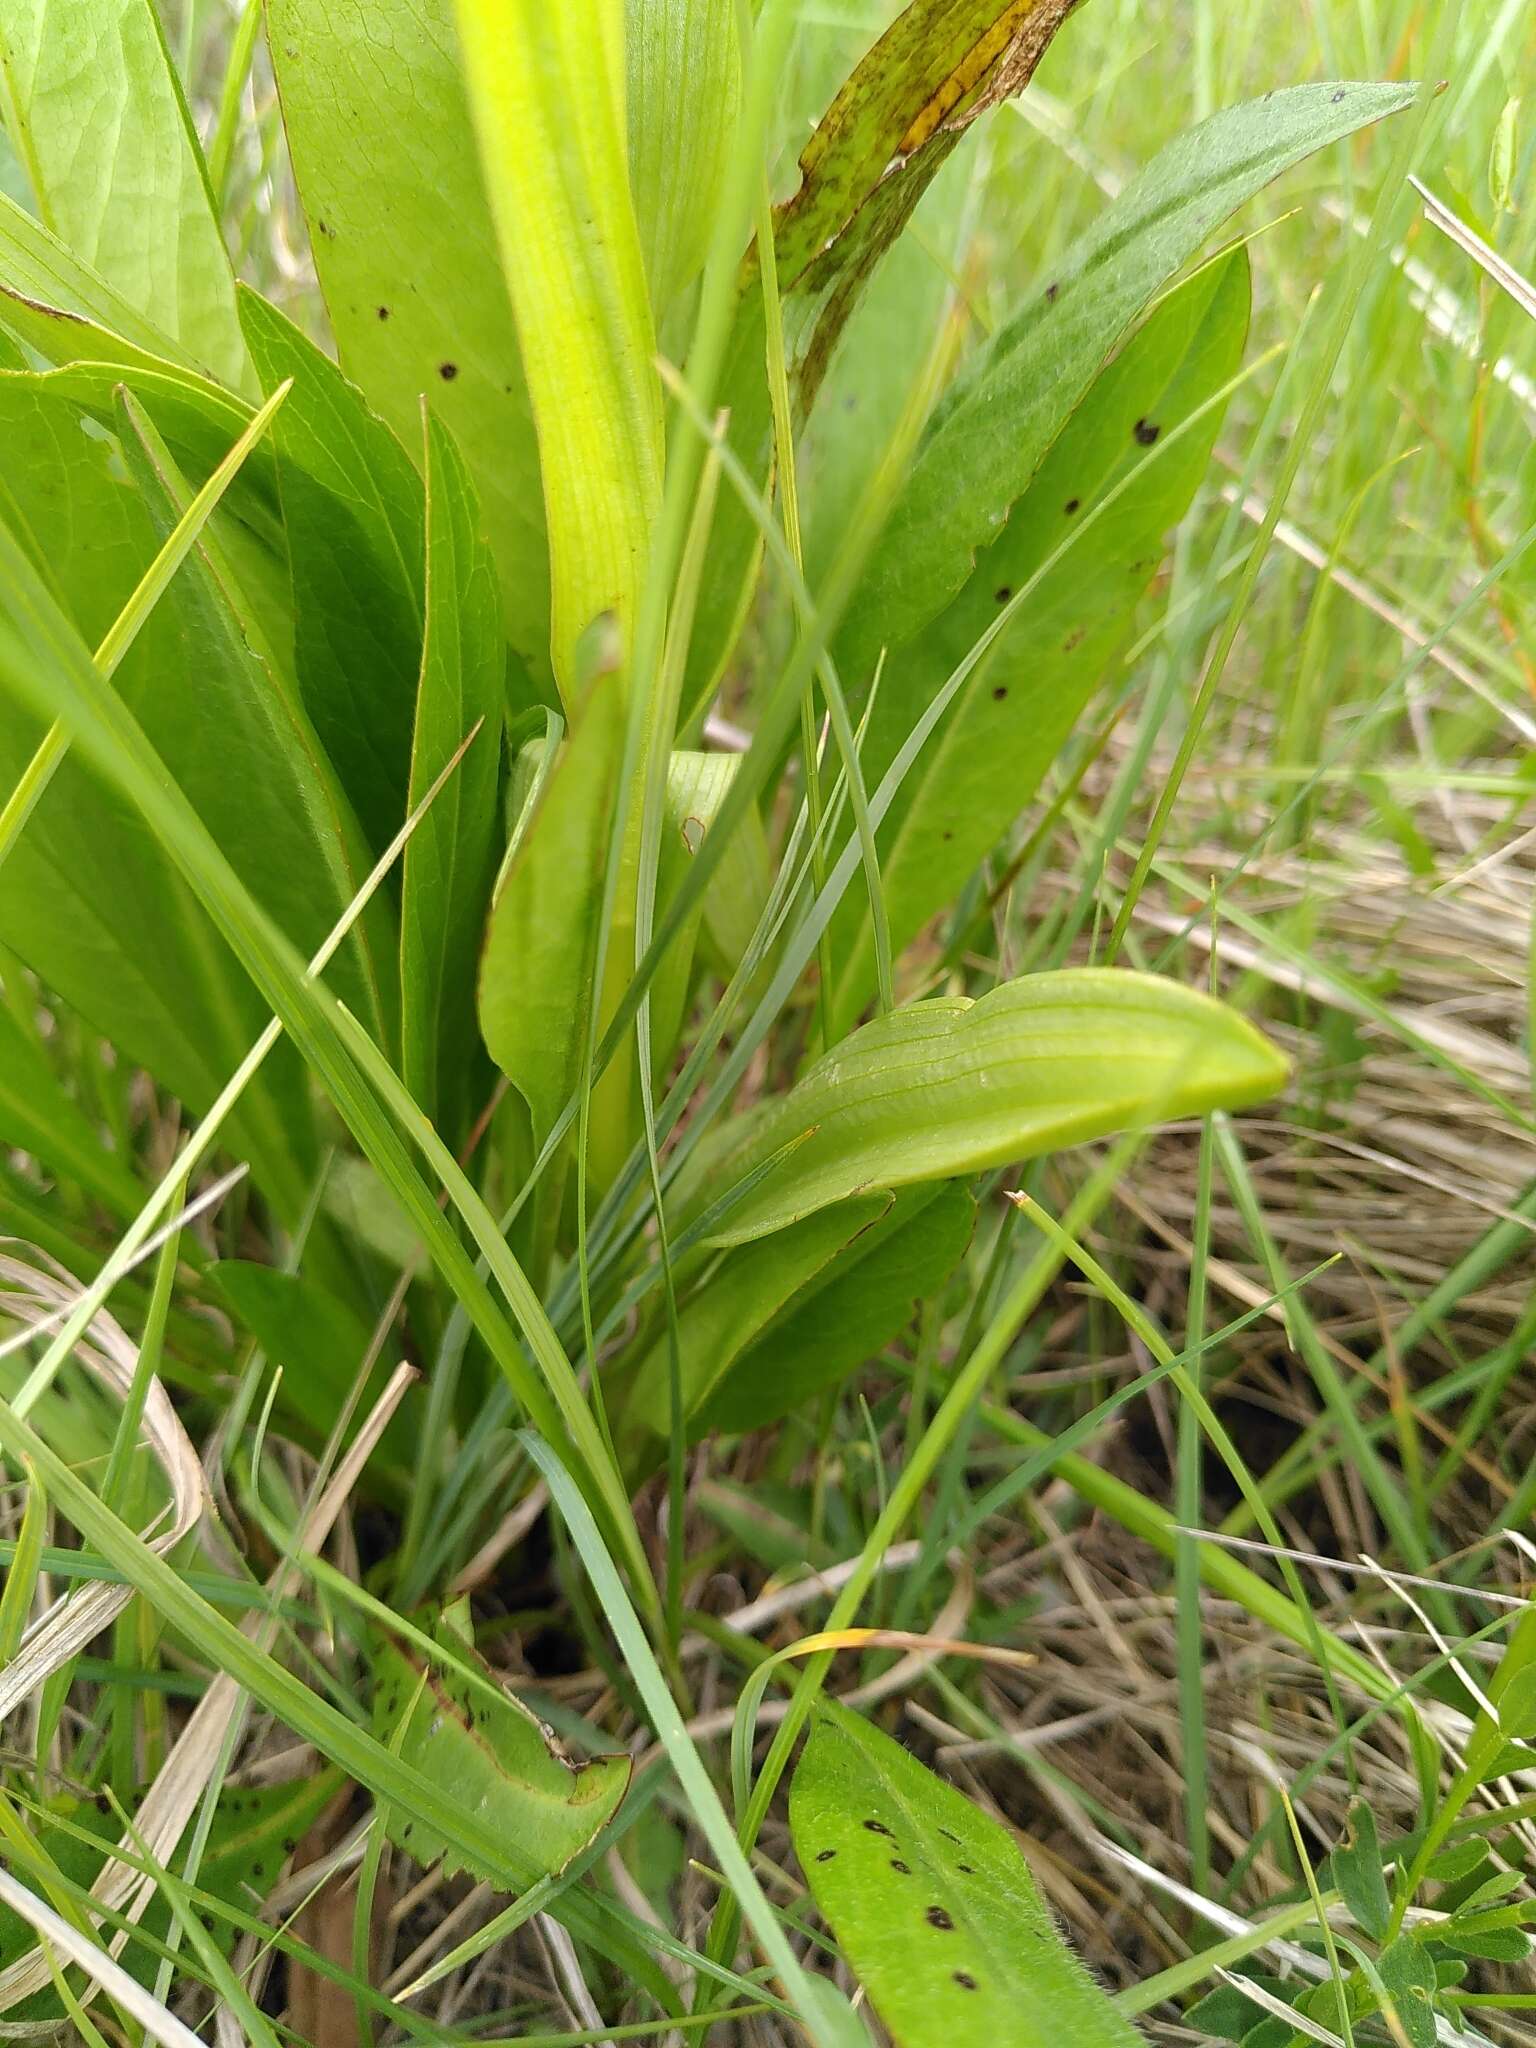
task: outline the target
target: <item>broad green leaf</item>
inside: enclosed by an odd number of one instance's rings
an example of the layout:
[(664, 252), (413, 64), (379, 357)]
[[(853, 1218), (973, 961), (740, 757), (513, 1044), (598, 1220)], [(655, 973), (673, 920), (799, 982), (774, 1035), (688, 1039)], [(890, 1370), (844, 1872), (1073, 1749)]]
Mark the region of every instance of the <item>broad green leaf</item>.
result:
[[(267, 1899), (298, 1845), (342, 1786), (341, 1773), (324, 1768), (289, 1782), (269, 1786), (227, 1787), (218, 1800), (198, 1870), (194, 1898), (229, 1904), (249, 1914), (256, 1899)], [(121, 1826), (111, 1809), (66, 1797), (55, 1801), (31, 1827), (38, 1847), (61, 1877), (88, 1890), (105, 1863), (108, 1849), (121, 1838)], [(0, 1912), (0, 1971), (10, 1967), (35, 1946), (35, 1934), (14, 1914)], [(159, 1956), (131, 1938), (119, 1957), (125, 1969), (140, 1983), (152, 1984), (159, 1966)], [(5, 2015), (9, 2021), (35, 2021), (60, 2015), (57, 1994), (51, 1988), (20, 2001)], [(172, 1924), (168, 1903), (156, 1893), (141, 1920), (147, 1932), (164, 1942)], [(235, 1926), (211, 1910), (204, 1923), (223, 1953), (230, 1953), (238, 1936)]]
[(471, 103), (538, 433), (550, 551), (553, 664), (569, 706), (579, 639), (600, 613), (613, 613), (628, 636), (661, 494), (662, 416), (652, 323), (626, 160), (623, 0), (455, 0)]
[(105, 1142), (104, 1133), (65, 1088), (39, 1044), (29, 1037), (7, 1004), (0, 1004), (0, 1149), (26, 1151), (48, 1171), (84, 1189), (121, 1220), (136, 1216), (143, 1194), (132, 1172)]
[(504, 653), (495, 566), (480, 530), (474, 485), (445, 426), (433, 416), (427, 420), (426, 623), (411, 764), (409, 804), (413, 811), (478, 724), (468, 750), (411, 838), (405, 853), (401, 924), (402, 1076), (426, 1112), (455, 1131), (466, 1115), (478, 1048), (474, 1003), (480, 945), (490, 888), (501, 751)]
[[(770, 1239), (737, 1247), (704, 1281), (678, 1315), (682, 1399), (686, 1416), (691, 1417), (703, 1406), (752, 1341), (820, 1273), (863, 1234), (876, 1228), (893, 1205), (893, 1198), (882, 1190), (823, 1208)], [(670, 1427), (670, 1354), (668, 1334), (663, 1327), (640, 1367), (625, 1410), (626, 1433), (633, 1442), (640, 1431), (665, 1439)]]
[[(1145, 461), (1145, 468), (1032, 592), (989, 657), (979, 665), (912, 768), (882, 832), (881, 876), (893, 945), (899, 950), (950, 900), (1030, 800), (1133, 626), (1138, 601), (1163, 553), (1165, 533), (1182, 517), (1204, 474), (1222, 418), (1216, 407), (1154, 461), (1148, 451), (1229, 381), (1239, 368), (1248, 326), (1249, 283), (1246, 253), (1239, 250), (1208, 265), (1166, 297), (1113, 363), (1099, 375), (954, 602), (886, 663), (864, 751), (865, 777), (878, 782), (930, 701), (1008, 601), (1106, 494)], [(840, 923), (838, 1016), (855, 1017), (874, 990), (872, 947), (862, 904), (851, 900)]]
[(1397, 1937), (1380, 1955), (1377, 1966), (1383, 1983), (1391, 1998), (1393, 2011), (1411, 2048), (1434, 2048), (1438, 2038), (1433, 2001), (1437, 1981), (1434, 1963), (1420, 1942), (1407, 1935)]
[(717, 200), (726, 168), (740, 92), (736, 0), (626, 0), (627, 122), (629, 168), (639, 237), (658, 327), (702, 268)]
[(1383, 1872), (1383, 1863), (1374, 1816), (1368, 1801), (1358, 1798), (1350, 1807), (1344, 1838), (1330, 1859), (1334, 1883), (1340, 1891), (1358, 1926), (1378, 1941), (1385, 1936), (1390, 1916), (1390, 1900)]
[(1047, 45), (1079, 0), (912, 0), (849, 75), (800, 156), (801, 185), (780, 210), (774, 236), (781, 284), (790, 288), (848, 225), (891, 168), (917, 154), (944, 126), (973, 111), (978, 90), (990, 101), (1022, 89)]
[(969, 579), (977, 553), (996, 538), (1015, 503), (1118, 339), (1227, 217), (1278, 175), (1316, 150), (1412, 103), (1413, 86), (1325, 85), (1295, 87), (1214, 115), (1164, 148), (1082, 237), (1040, 295), (1001, 330), (941, 401), (910, 477), (894, 508), (839, 644), (845, 674), (867, 676), (881, 645), (897, 648), (948, 605)]
[(887, 1215), (832, 1261), (728, 1368), (697, 1419), (698, 1434), (717, 1429), (734, 1433), (762, 1427), (797, 1411), (872, 1358), (910, 1323), (915, 1307), (937, 1296), (967, 1248), (975, 1224), (975, 1203), (962, 1184), (943, 1183), (900, 1191)]
[(466, 1867), (478, 1878), (504, 1889), (510, 1873), (520, 1888), (560, 1871), (592, 1841), (616, 1811), (629, 1783), (633, 1760), (623, 1752), (574, 1763), (549, 1729), (504, 1689), (464, 1635), (444, 1616), (432, 1632), (447, 1656), (429, 1661), (417, 1646), (392, 1639), (380, 1642), (373, 1659), (375, 1735), (461, 1809), (495, 1832), (505, 1845), (504, 1863), (494, 1870), (453, 1849), (442, 1836), (385, 1808), (385, 1826), (391, 1840), (423, 1864), (446, 1858), (447, 1872)]
[(200, 368), (236, 387), (249, 375), (235, 308), (233, 275), (192, 121), (153, 0), (9, 0), (0, 14), (0, 101), (8, 132), (28, 173), (41, 220), (134, 307), (167, 326)]
[(900, 2048), (952, 2048), (959, 2041), (999, 2048), (1136, 2048), (1142, 2039), (1064, 1942), (1011, 1834), (867, 1720), (836, 1706), (821, 1708), (790, 1787), (790, 1823), (795, 1849), (814, 1897), (849, 1963)]
[[(368, 867), (357, 826), (289, 675), (270, 646), (215, 532), (207, 529), (164, 603), (181, 626), (180, 667), (158, 679), (172, 701), (184, 676), (196, 675), (200, 686), (199, 717), (177, 718), (167, 703), (161, 754), (255, 894), (295, 946), (307, 956), (318, 948), (367, 875)], [(390, 921), (382, 901), (372, 905), (328, 968), (330, 980), (382, 1043), (395, 1040), (396, 994), (389, 958)], [(135, 401), (128, 397), (119, 409), (120, 443), (162, 544), (194, 494)]]
[(330, 360), (263, 298), (243, 290), (240, 305), (256, 370), (268, 395), (287, 377), (295, 382), (273, 428), (291, 561), (298, 680), (308, 714), (375, 851), (381, 851), (405, 820), (423, 629), (424, 500), (421, 478), (399, 442)]
[[(210, 1103), (265, 1021), (261, 1005), (145, 824), (114, 799), (84, 760), (72, 753), (58, 771), (0, 871), (0, 938), (78, 1013), (192, 1108)], [(23, 377), (0, 378), (0, 437), (8, 455), (0, 483), (0, 512), (91, 647), (103, 637), (157, 551), (160, 538), (144, 499), (125, 485), (117, 442), (83, 431), (77, 408)], [(192, 587), (185, 566), (116, 672), (115, 690), (184, 764), (201, 766), (207, 780), (200, 793), (220, 817), (246, 792), (231, 789), (220, 754), (207, 748), (187, 710), (182, 678), (206, 650), (205, 623), (187, 606)], [(309, 1118), (295, 1062), (280, 1050), (233, 1119), (229, 1143), (248, 1155), (279, 1206), (295, 1212), (304, 1198)], [(44, 726), (17, 698), (0, 697), (0, 787), (12, 788), (42, 737)], [(237, 688), (227, 673), (207, 679), (211, 689)], [(0, 588), (0, 609), (10, 608), (14, 592)]]
[(588, 1032), (608, 841), (618, 786), (622, 732), (613, 718), (587, 715), (530, 787), (535, 761), (544, 763), (547, 742), (525, 750), (522, 759), (524, 796), (506, 863), (498, 881), (486, 933), (479, 980), (479, 1019), (487, 1050), (527, 1104), (536, 1147), (547, 1137), (578, 1082)]
[(465, 95), (450, 0), (269, 0), (269, 40), (297, 182), (309, 218), (315, 263), (343, 368), (409, 450), (418, 446), (421, 393), (450, 429), (475, 479), (500, 577), (506, 631), (515, 652), (534, 678), (549, 677), (549, 573), (537, 445), (518, 345)]
[[(34, 311), (49, 322), (56, 343), (43, 351), (56, 361), (72, 360), (81, 353), (94, 358), (103, 352), (85, 339), (101, 331), (116, 337), (121, 345), (151, 359), (171, 359), (193, 369), (193, 358), (165, 329), (143, 313), (30, 214), (4, 195), (0, 195), (0, 288), (5, 294), (5, 319), (15, 327)], [(73, 346), (64, 339), (72, 322), (82, 338)]]
[(906, 1005), (864, 1026), (817, 1061), (789, 1093), (764, 1105), (734, 1149), (715, 1161), (710, 1192), (733, 1185), (800, 1136), (805, 1141), (769, 1171), (730, 1213), (709, 1241), (729, 1245), (769, 1234), (824, 1206), (863, 1191), (955, 1177), (1017, 1161), (1138, 1123), (1243, 1106), (1273, 1093), (1286, 1079), (1286, 1063), (1251, 1024), (1210, 997), (1161, 978), (1115, 969), (1074, 969), (1030, 975), (999, 986), (978, 1000), (936, 999)]

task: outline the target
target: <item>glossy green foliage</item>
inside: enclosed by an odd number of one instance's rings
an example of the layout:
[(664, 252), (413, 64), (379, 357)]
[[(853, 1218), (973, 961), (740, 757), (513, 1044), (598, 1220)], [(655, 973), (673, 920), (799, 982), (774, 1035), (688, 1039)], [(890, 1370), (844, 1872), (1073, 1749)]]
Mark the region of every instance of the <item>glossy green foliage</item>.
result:
[(1021, 1852), (1009, 1833), (865, 1718), (825, 1705), (813, 1727), (791, 1786), (790, 1821), (795, 1850), (819, 1910), (899, 2048), (952, 2048), (956, 2042), (987, 2042), (994, 2048), (1136, 2048), (1142, 2037), (1120, 2014), (1060, 1936)]
[[(238, 1929), (215, 1909), (221, 1903), (248, 1913), (271, 1893), (299, 1843), (343, 1785), (340, 1772), (324, 1769), (284, 1784), (225, 1788), (217, 1803), (197, 1873), (193, 1904), (206, 1899), (204, 1926), (225, 1955), (234, 1948)], [(30, 1824), (39, 1850), (62, 1878), (87, 1890), (103, 1866), (107, 1849), (121, 1838), (121, 1825), (109, 1806), (63, 1797)], [(6, 1969), (35, 1945), (35, 1935), (15, 1914), (0, 1911), (0, 1970)], [(8, 2023), (62, 2019), (56, 1992), (48, 1988), (20, 2002), (6, 2013)], [(152, 1984), (160, 1962), (157, 1952), (131, 1938), (120, 1955), (124, 1967), (140, 1983)], [(173, 1929), (169, 1904), (157, 1893), (140, 1920), (145, 1932), (163, 1943)]]
[(711, 1243), (734, 1244), (761, 1237), (861, 1191), (957, 1177), (1133, 1125), (1259, 1101), (1283, 1084), (1286, 1062), (1249, 1023), (1211, 998), (1158, 978), (1125, 971), (1084, 969), (1038, 974), (999, 986), (978, 1000), (936, 999), (908, 1005), (869, 1023), (816, 1062), (786, 1095), (765, 1105), (714, 1162), (707, 1187), (712, 1196), (743, 1179), (799, 1137), (805, 1141), (767, 1172), (711, 1235)]
[(274, 425), (273, 445), (278, 461), (293, 591), (297, 677), (309, 715), (375, 852), (382, 849), (404, 823), (424, 621), (425, 514), (422, 481), (402, 446), (330, 360), (255, 292), (241, 292), (241, 308), (247, 339), (265, 392), (291, 377), (294, 386)]
[(498, 1867), (456, 1854), (430, 1828), (386, 1811), (386, 1828), (393, 1842), (424, 1864), (446, 1857), (449, 1872), (462, 1867), (502, 1890), (522, 1890), (541, 1877), (558, 1873), (592, 1841), (616, 1811), (630, 1780), (631, 1759), (622, 1753), (573, 1763), (549, 1729), (500, 1685), (463, 1632), (463, 1613), (441, 1617), (432, 1633), (443, 1655), (429, 1659), (419, 1647), (391, 1639), (378, 1644), (373, 1658), (373, 1727), (377, 1736), (458, 1808), (473, 1815), (506, 1845)]
[(234, 283), (197, 138), (153, 0), (10, 0), (0, 16), (0, 113), (28, 176), (41, 221), (134, 308), (168, 329), (199, 368), (237, 387), (249, 374), (234, 305)]
[(1041, 295), (1006, 324), (943, 396), (907, 484), (892, 512), (839, 644), (846, 674), (861, 680), (869, 675), (881, 646), (900, 647), (956, 597), (972, 573), (978, 553), (995, 540), (1014, 505), (1117, 341), (1229, 214), (1271, 180), (1316, 150), (1410, 104), (1414, 88), (1357, 84), (1295, 87), (1219, 113), (1167, 146), (1103, 212)]
[[(143, 823), (111, 799), (85, 764), (70, 758), (58, 772), (0, 871), (0, 937), (78, 1012), (192, 1106), (210, 1102), (265, 1020), (249, 988)], [(304, 801), (306, 762), (285, 753), (271, 722), (270, 680), (231, 634), (205, 567), (194, 560), (164, 597), (118, 672), (115, 685), (188, 780), (188, 795), (232, 855), (253, 860), (253, 879), (271, 902), (308, 892), (307, 932), (317, 941), (335, 915)], [(0, 378), (0, 430), (7, 456), (0, 510), (86, 641), (99, 642), (157, 551), (163, 536), (150, 501), (121, 483), (124, 450), (139, 440), (128, 414), (120, 417), (121, 442), (82, 432), (78, 409), (38, 379)], [(280, 1199), (298, 1201), (309, 1119), (287, 1056), (275, 1061), (238, 1116), (238, 1138)], [(14, 786), (43, 734), (43, 724), (13, 696), (0, 703), (0, 784)], [(206, 707), (202, 721), (187, 719), (184, 677), (198, 673)], [(297, 866), (273, 866), (268, 827)]]
[(409, 451), (419, 448), (421, 396), (427, 392), (474, 476), (498, 569), (507, 635), (521, 666), (536, 680), (549, 675), (549, 576), (536, 438), (517, 340), (470, 118), (449, 0), (269, 0), (269, 40), (297, 182), (311, 226), (316, 267), (343, 369)]
[[(918, 1302), (935, 1297), (967, 1248), (976, 1210), (967, 1189), (950, 1182), (867, 1193), (817, 1211), (771, 1236), (734, 1248), (720, 1262), (708, 1262), (681, 1310), (678, 1329), (680, 1381), (689, 1436), (698, 1437), (716, 1429), (741, 1432), (773, 1423), (853, 1373), (909, 1325)], [(635, 1375), (625, 1410), (625, 1430), (638, 1456), (646, 1439), (663, 1439), (670, 1423), (670, 1340), (660, 1323)]]
[[(1247, 334), (1250, 285), (1245, 251), (1213, 261), (1166, 297), (1109, 367), (1102, 371), (954, 601), (886, 663), (863, 757), (867, 778), (879, 781), (929, 702), (1006, 605), (1110, 494), (1114, 500), (1025, 597), (987, 659), (979, 663), (909, 774), (881, 836), (881, 877), (894, 946), (901, 948), (949, 901), (1029, 802), (1132, 629), (1138, 601), (1162, 559), (1165, 536), (1186, 511), (1207, 467), (1224, 408), (1211, 405), (1187, 432), (1157, 448), (1237, 374)], [(871, 939), (849, 913), (840, 927), (838, 1014), (856, 1016), (875, 989)]]
[(903, 1333), (923, 1304), (942, 1300), (943, 1288), (970, 1244), (977, 1208), (967, 1188), (955, 1182), (901, 1189), (878, 1224), (859, 1235), (803, 1288), (736, 1359), (704, 1405), (697, 1429), (738, 1432), (768, 1426), (847, 1379)]
[(504, 693), (505, 654), (495, 564), (480, 529), (474, 482), (444, 427), (434, 418), (427, 421), (425, 634), (411, 758), (409, 808), (419, 807), (466, 741), (468, 752), (428, 810), (405, 850), (401, 923), (402, 1075), (421, 1107), (449, 1130), (459, 1130), (469, 1114), (479, 1045), (473, 998), (496, 835)]

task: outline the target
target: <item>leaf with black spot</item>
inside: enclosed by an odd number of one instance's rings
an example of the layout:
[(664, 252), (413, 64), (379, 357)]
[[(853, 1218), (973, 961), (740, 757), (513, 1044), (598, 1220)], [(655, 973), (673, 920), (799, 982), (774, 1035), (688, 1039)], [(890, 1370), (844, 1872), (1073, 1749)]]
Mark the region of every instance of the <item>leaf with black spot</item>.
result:
[(841, 1709), (826, 1706), (818, 1718), (791, 1784), (789, 1823), (814, 1900), (899, 2048), (952, 2048), (972, 2041), (1001, 2048), (1141, 2048), (1141, 2038), (1062, 1940), (1020, 1851), (1007, 1831), (871, 1724)]

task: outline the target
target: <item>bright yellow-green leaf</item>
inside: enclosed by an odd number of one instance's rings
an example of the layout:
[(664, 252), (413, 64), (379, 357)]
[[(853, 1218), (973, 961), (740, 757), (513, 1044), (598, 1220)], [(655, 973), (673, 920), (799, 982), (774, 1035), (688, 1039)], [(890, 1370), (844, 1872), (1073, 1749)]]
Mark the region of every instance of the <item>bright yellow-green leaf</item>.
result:
[(624, 633), (631, 626), (659, 497), (662, 466), (662, 412), (644, 264), (630, 191), (626, 151), (623, 0), (456, 0), (470, 98), (538, 432), (551, 557), (553, 662), (563, 694), (573, 688), (577, 642), (596, 617), (612, 611)]
[(789, 1094), (766, 1105), (738, 1146), (716, 1163), (707, 1192), (717, 1195), (807, 1132), (804, 1142), (768, 1171), (709, 1241), (732, 1245), (765, 1236), (824, 1206), (865, 1190), (963, 1176), (1137, 1124), (1245, 1105), (1273, 1093), (1285, 1081), (1286, 1063), (1250, 1023), (1210, 997), (1158, 977), (1107, 968), (1038, 973), (1001, 985), (979, 1000), (938, 999), (907, 1005), (869, 1023), (816, 1062)]
[(197, 366), (237, 387), (249, 376), (235, 307), (233, 274), (214, 207), (202, 155), (153, 0), (9, 0), (0, 13), (0, 99), (8, 131), (27, 172), (42, 221), (134, 307), (165, 326), (189, 352)]
[(627, 0), (628, 149), (636, 216), (657, 323), (663, 326), (669, 309), (702, 267), (729, 151), (740, 88), (735, 0)]

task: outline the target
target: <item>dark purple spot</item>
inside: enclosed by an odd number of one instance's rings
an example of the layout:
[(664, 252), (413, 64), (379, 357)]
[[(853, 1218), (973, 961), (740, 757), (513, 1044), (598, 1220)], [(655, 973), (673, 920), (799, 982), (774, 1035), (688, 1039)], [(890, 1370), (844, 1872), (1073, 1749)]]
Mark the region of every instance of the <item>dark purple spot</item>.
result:
[(974, 1991), (978, 1988), (976, 1979), (965, 1971), (955, 1971), (953, 1975), (953, 1981), (962, 1988), (969, 1991)]
[(387, 321), (391, 316), (391, 309), (386, 305), (381, 304), (377, 309), (377, 316), (380, 321)]
[(458, 366), (451, 361), (442, 363), (439, 368), (439, 374), (443, 381), (451, 381), (458, 376)]
[(1053, 282), (1047, 286), (1045, 296), (1048, 303), (1054, 303), (1059, 296), (1060, 288), (1059, 282)]
[(1003, 685), (999, 685), (994, 687), (992, 694), (994, 701), (1000, 701), (1006, 699), (1008, 692), (1007, 686)]
[(941, 1905), (930, 1905), (926, 1911), (927, 1923), (939, 1930), (952, 1931), (954, 1926), (953, 1918)]
[(1136, 441), (1144, 447), (1151, 447), (1158, 439), (1162, 430), (1159, 425), (1144, 418), (1137, 421), (1133, 430)]

